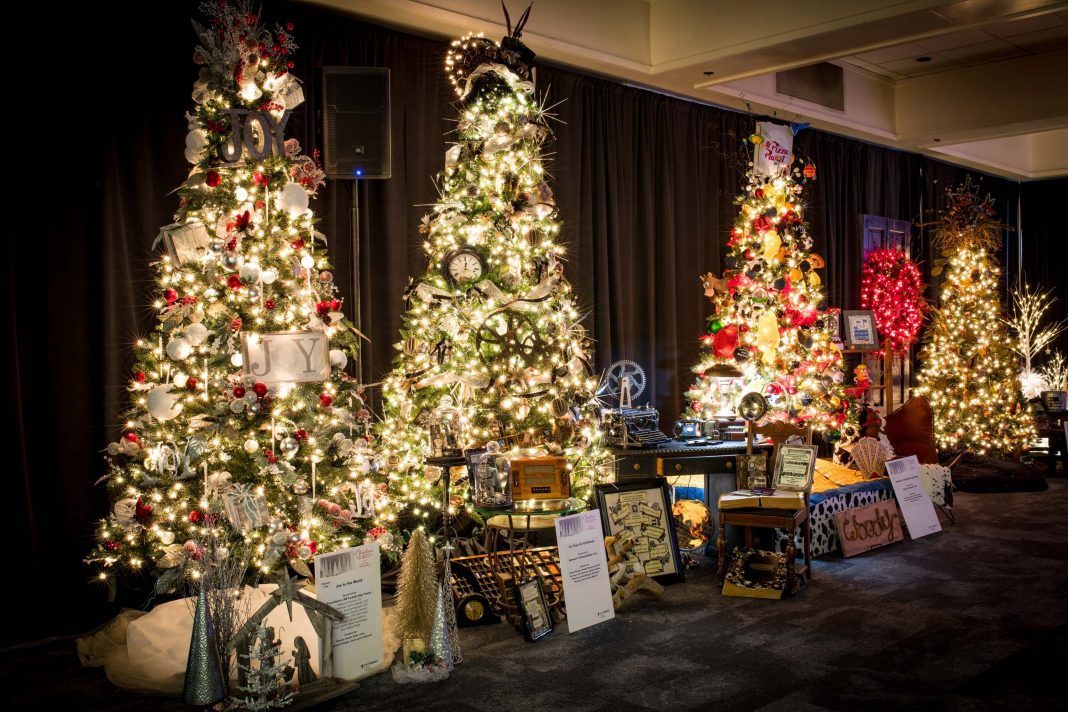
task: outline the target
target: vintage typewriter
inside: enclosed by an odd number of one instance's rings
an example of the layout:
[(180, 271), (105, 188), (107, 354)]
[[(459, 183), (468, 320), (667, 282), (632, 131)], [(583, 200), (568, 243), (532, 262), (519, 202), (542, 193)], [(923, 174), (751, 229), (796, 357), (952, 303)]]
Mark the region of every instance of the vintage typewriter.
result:
[(671, 440), (659, 430), (659, 412), (648, 405), (640, 408), (610, 408), (602, 411), (602, 424), (606, 437), (606, 443), (609, 447), (624, 448), (654, 448)]

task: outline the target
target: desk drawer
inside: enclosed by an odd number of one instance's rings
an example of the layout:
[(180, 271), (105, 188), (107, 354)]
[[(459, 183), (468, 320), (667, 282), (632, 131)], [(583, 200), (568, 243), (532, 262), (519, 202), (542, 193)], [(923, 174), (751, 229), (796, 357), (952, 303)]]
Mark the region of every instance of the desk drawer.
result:
[(657, 458), (650, 456), (640, 456), (638, 457), (623, 457), (618, 459), (616, 463), (616, 481), (621, 483), (637, 479), (641, 479), (657, 476)]
[(735, 455), (726, 455), (686, 457), (666, 457), (658, 460), (658, 474), (668, 477), (675, 475), (686, 475), (735, 472)]

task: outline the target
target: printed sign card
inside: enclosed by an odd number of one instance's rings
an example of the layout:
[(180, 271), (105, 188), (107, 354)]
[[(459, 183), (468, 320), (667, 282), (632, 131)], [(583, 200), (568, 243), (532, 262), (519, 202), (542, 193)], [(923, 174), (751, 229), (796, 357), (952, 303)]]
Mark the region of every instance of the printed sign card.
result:
[(920, 468), (917, 457), (915, 455), (886, 462), (886, 468), (911, 539), (916, 539), (940, 531), (941, 527), (934, 506), (921, 481)]
[(334, 623), (332, 647), (334, 675), (340, 679), (353, 680), (365, 677), (383, 668), (384, 653), (380, 564), (380, 546), (378, 542), (321, 555), (316, 558), (317, 596), (319, 600), (335, 608), (344, 615), (344, 620)]
[(604, 542), (604, 535), (598, 511), (588, 511), (560, 518), (555, 523), (560, 555), (560, 563), (565, 599), (567, 603), (567, 620), (570, 633), (614, 618), (614, 610)]

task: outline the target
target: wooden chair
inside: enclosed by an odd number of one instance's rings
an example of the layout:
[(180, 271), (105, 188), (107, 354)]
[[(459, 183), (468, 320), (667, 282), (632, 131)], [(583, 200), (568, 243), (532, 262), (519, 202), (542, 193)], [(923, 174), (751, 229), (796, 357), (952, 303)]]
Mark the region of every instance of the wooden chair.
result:
[[(786, 529), (788, 538), (786, 550), (788, 587), (792, 590), (799, 584), (811, 579), (811, 524), (809, 508), (809, 492), (805, 491), (803, 508), (796, 511), (756, 507), (740, 509), (718, 509), (718, 527), (717, 546), (718, 562), (717, 575), (721, 581), (725, 578), (727, 567), (726, 524), (743, 527), (745, 546), (749, 548), (753, 546), (752, 528)], [(758, 426), (750, 421), (747, 433), (747, 454), (752, 455), (754, 438), (759, 434), (772, 438), (774, 446), (768, 465), (770, 474), (773, 468), (780, 445), (793, 436), (801, 436), (807, 444), (812, 445), (812, 426), (801, 427), (787, 423), (777, 422)], [(799, 529), (802, 534), (804, 564), (799, 568), (796, 564), (795, 534)]]

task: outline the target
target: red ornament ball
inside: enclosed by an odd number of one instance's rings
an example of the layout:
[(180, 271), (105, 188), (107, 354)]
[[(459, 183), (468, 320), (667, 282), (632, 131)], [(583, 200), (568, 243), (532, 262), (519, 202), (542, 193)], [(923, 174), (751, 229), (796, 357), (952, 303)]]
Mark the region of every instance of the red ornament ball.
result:
[(119, 550), (123, 544), (117, 541), (109, 540), (104, 543), (104, 547), (107, 551), (111, 551), (113, 552)]
[(320, 398), (320, 406), (323, 408), (331, 408), (333, 400), (332, 396), (326, 393), (323, 393)]
[(164, 293), (164, 297), (168, 305), (173, 305), (178, 299), (178, 292), (172, 288), (167, 288)]
[(274, 300), (270, 299), (266, 299), (264, 303), (264, 307), (268, 310), (272, 310), (275, 308), (275, 304)]
[(136, 433), (132, 431), (128, 431), (124, 436), (127, 441), (135, 443), (140, 442), (139, 437)]
[(231, 320), (229, 326), (230, 330), (234, 333), (240, 331), (243, 325), (242, 319), (240, 317), (236, 317)]
[(235, 398), (243, 398), (246, 392), (244, 387), (240, 386), (233, 387), (232, 393)]
[(146, 374), (142, 371), (138, 371), (134, 379), (139, 383), (144, 383), (146, 379)]
[(191, 391), (195, 391), (198, 387), (199, 383), (198, 379), (194, 377), (188, 377), (186, 384), (187, 389)]
[(230, 289), (237, 290), (242, 289), (242, 282), (238, 274), (230, 274), (227, 279), (227, 285)]
[(203, 513), (199, 510), (192, 510), (188, 516), (189, 521), (196, 524), (201, 522), (203, 518)]
[(757, 188), (754, 192), (755, 197), (758, 198), (762, 198), (766, 195), (765, 194), (764, 190), (761, 188)]
[(290, 243), (291, 248), (295, 250), (299, 250), (303, 249), (305, 245), (305, 241), (301, 238), (297, 238)]
[(816, 167), (812, 164), (806, 164), (803, 170), (803, 175), (810, 180), (816, 178)]
[(294, 432), (294, 438), (300, 441), (308, 441), (308, 433), (303, 429), (299, 429)]
[(205, 182), (208, 186), (213, 188), (218, 186), (221, 182), (221, 177), (218, 171), (213, 170), (209, 170), (205, 176)]
[(268, 386), (261, 382), (256, 382), (252, 387), (253, 391), (259, 398), (263, 398), (267, 394), (268, 390)]
[(256, 184), (262, 186), (267, 186), (269, 182), (268, 178), (262, 171), (258, 171), (254, 173), (253, 179)]

